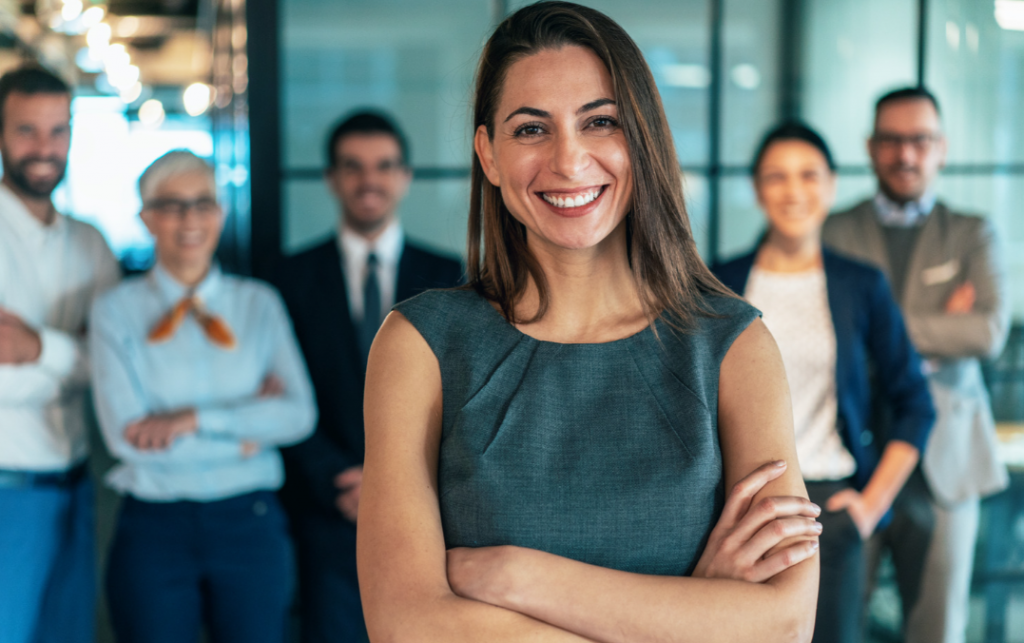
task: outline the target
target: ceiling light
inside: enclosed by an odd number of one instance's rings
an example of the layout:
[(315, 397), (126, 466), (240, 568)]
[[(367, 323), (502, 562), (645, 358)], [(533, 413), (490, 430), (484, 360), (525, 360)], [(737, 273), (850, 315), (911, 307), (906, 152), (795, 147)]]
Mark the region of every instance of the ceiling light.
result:
[(204, 113), (209, 107), (212, 101), (212, 92), (210, 86), (203, 83), (193, 83), (186, 88), (183, 93), (183, 102), (185, 110), (190, 116), (198, 116)]
[(705, 88), (709, 86), (711, 81), (711, 76), (709, 71), (705, 66), (698, 64), (670, 64), (662, 66), (662, 69), (666, 84), (673, 87), (696, 88)]
[(734, 66), (730, 72), (730, 78), (738, 87), (748, 90), (755, 90), (761, 85), (761, 75), (757, 67), (751, 64), (744, 63)]
[(102, 21), (105, 15), (105, 9), (101, 6), (93, 6), (84, 11), (81, 16), (81, 23), (82, 27), (87, 29), (96, 25)]
[(120, 99), (126, 104), (130, 104), (138, 100), (142, 93), (143, 87), (140, 82), (137, 81), (127, 88), (120, 91)]
[(1007, 30), (1013, 30), (1024, 31), (1024, 0), (995, 0), (995, 18), (1000, 27)]
[(103, 62), (101, 57), (94, 55), (94, 50), (87, 47), (82, 47), (76, 54), (75, 61), (78, 67), (85, 73), (98, 73), (103, 71)]
[(163, 121), (165, 117), (165, 111), (162, 103), (156, 99), (149, 99), (140, 106), (138, 114), (139, 120), (144, 126), (155, 128), (159, 126)]
[(110, 45), (110, 40), (112, 33), (110, 25), (101, 22), (89, 28), (86, 37), (86, 41), (90, 49), (103, 50)]
[(64, 21), (69, 22), (76, 20), (83, 12), (83, 5), (82, 0), (65, 0), (61, 12), (61, 17)]

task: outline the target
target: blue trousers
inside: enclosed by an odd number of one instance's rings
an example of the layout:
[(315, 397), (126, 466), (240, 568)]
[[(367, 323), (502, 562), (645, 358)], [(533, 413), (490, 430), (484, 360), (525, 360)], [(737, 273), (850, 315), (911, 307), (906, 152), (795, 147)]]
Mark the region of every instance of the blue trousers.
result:
[(147, 502), (128, 497), (123, 503), (109, 561), (106, 583), (112, 623), (117, 638), (124, 643), (196, 643), (204, 625), (214, 643), (284, 643), (287, 635), (288, 615), (293, 590), (294, 564), (286, 518), (273, 493), (261, 491), (212, 502), (183, 501), (166, 503)]
[(95, 561), (94, 486), (87, 477), (69, 486), (34, 486), (0, 489), (0, 643), (58, 643), (70, 641), (90, 643), (94, 640), (96, 580)]

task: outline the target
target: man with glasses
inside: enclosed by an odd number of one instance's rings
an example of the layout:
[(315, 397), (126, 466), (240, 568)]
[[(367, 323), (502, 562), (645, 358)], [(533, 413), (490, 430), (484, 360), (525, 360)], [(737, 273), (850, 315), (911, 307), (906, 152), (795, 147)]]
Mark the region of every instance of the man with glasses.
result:
[(84, 336), (86, 316), (95, 296), (118, 281), (120, 269), (101, 235), (94, 227), (58, 213), (50, 196), (65, 174), (70, 143), (71, 93), (64, 81), (38, 66), (24, 66), (0, 76), (0, 151), (4, 175), (0, 187), (0, 643), (91, 641), (94, 635), (95, 557), (93, 488), (86, 467), (88, 444), (85, 417), (88, 374)]
[[(878, 555), (883, 548), (891, 550), (903, 604), (905, 636), (908, 643), (963, 643), (966, 635), (970, 581), (981, 499), (1008, 486), (1007, 472), (997, 457), (993, 419), (978, 359), (999, 355), (1008, 333), (1009, 314), (993, 228), (985, 219), (952, 211), (934, 195), (934, 182), (945, 161), (947, 148), (936, 98), (922, 86), (890, 92), (877, 101), (873, 133), (867, 145), (879, 186), (875, 197), (828, 219), (823, 230), (824, 241), (838, 250), (880, 267), (888, 276), (901, 307), (911, 339), (924, 358), (938, 417), (920, 464), (894, 505), (894, 518), (888, 527), (874, 535), (868, 547)], [(846, 510), (857, 512), (856, 503)]]
[(367, 354), (378, 328), (392, 305), (427, 289), (457, 286), (463, 276), (460, 262), (430, 251), (406, 239), (396, 215), (412, 180), (406, 138), (390, 118), (374, 111), (350, 114), (333, 130), (327, 142), (325, 180), (340, 207), (340, 225), (337, 237), (287, 260), (276, 280), (288, 307), (313, 381), (319, 409), (319, 421), (312, 438), (284, 451), (288, 473), (283, 497), (291, 511), (298, 554), (303, 643), (362, 641), (366, 639), (356, 573), (355, 538), (363, 459), (363, 391)]

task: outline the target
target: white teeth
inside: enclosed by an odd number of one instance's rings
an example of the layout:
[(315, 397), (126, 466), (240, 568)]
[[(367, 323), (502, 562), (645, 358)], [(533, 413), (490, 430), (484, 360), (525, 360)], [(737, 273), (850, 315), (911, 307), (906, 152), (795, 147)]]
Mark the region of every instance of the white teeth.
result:
[(569, 208), (580, 207), (594, 201), (601, 193), (601, 189), (596, 189), (586, 193), (568, 197), (554, 196), (542, 193), (542, 198), (549, 203), (560, 208)]

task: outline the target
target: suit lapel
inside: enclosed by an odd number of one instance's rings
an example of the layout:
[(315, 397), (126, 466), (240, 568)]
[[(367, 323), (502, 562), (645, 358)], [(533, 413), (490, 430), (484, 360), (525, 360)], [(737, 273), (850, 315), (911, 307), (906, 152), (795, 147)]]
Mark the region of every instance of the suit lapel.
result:
[(919, 233), (912, 252), (903, 292), (901, 298), (901, 302), (905, 307), (922, 295), (925, 285), (923, 278), (924, 272), (936, 262), (944, 259), (942, 249), (948, 225), (948, 213), (943, 205), (936, 203), (932, 211), (927, 217)]
[(403, 247), (398, 266), (395, 296), (396, 304), (406, 300), (417, 294), (415, 286), (416, 278), (415, 254), (415, 250), (411, 249), (408, 242), (404, 242)]
[(349, 309), (346, 284), (342, 269), (342, 261), (336, 242), (332, 241), (319, 259), (317, 269), (320, 281), (320, 291), (323, 297), (320, 303), (329, 313), (322, 318), (335, 321), (339, 326), (324, 335), (324, 340), (337, 341), (338, 345), (335, 349), (338, 353), (356, 357), (356, 361), (360, 362), (354, 323)]
[(891, 268), (883, 234), (873, 202), (869, 200), (862, 204), (858, 213), (859, 231), (865, 245), (865, 250), (869, 260), (881, 269), (891, 282)]

